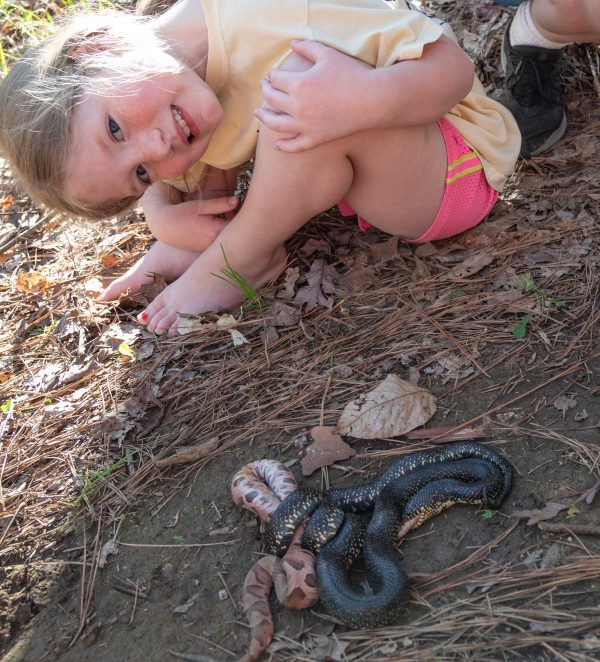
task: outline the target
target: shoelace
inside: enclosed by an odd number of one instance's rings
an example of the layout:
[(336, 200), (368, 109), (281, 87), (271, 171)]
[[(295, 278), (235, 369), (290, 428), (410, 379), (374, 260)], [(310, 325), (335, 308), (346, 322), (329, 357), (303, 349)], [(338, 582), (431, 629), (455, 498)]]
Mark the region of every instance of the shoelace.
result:
[(542, 63), (530, 57), (522, 56), (519, 61), (514, 71), (510, 76), (507, 82), (507, 87), (512, 91), (513, 95), (521, 104), (526, 106), (539, 105), (541, 98), (553, 104), (560, 103), (561, 99), (560, 83), (555, 80), (559, 75), (558, 68), (555, 63)]

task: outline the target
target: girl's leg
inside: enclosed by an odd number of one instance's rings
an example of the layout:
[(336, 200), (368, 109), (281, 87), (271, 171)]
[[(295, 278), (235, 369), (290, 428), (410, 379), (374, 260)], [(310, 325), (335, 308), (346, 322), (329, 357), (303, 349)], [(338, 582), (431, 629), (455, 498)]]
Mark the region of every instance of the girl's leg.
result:
[(357, 134), (351, 142), (349, 154), (354, 170), (352, 186), (344, 198), (362, 218), (383, 231), (409, 239), (421, 236), (430, 226), (437, 215), (444, 192), (447, 167), (446, 147), (439, 127), (435, 123), (426, 126), (380, 131), (370, 131)]
[[(488, 183), (479, 156), (465, 141), (460, 133), (449, 120), (442, 118), (437, 123), (437, 135), (443, 139), (445, 155), (443, 173), (441, 180), (424, 180), (430, 188), (429, 196), (426, 189), (421, 192), (422, 198), (417, 197), (413, 190), (407, 189), (408, 197), (397, 198), (397, 203), (402, 204), (402, 213), (392, 208), (393, 218), (387, 219), (385, 213), (377, 210), (362, 212), (358, 219), (360, 228), (364, 230), (365, 213), (379, 213), (371, 218), (372, 224), (391, 233), (401, 235), (405, 240), (420, 243), (454, 236), (475, 226), (487, 215), (497, 200), (498, 194)], [(408, 223), (411, 219), (420, 222), (427, 217), (427, 226), (420, 234), (415, 234), (416, 223)], [(435, 217), (431, 220), (431, 203), (436, 203), (438, 207)], [(426, 175), (434, 174), (438, 177), (438, 164), (436, 160), (435, 165)], [(438, 204), (437, 190), (440, 182), (444, 193)], [(366, 204), (364, 200), (358, 200), (357, 205)], [(407, 220), (404, 216), (405, 212), (411, 217)], [(414, 210), (415, 201), (419, 207)], [(341, 205), (340, 210), (347, 215)]]
[(226, 266), (224, 255), (233, 269), (255, 288), (261, 288), (282, 269), (285, 263), (284, 241), (313, 217), (335, 205), (343, 196), (364, 216), (386, 231), (410, 238), (417, 237), (427, 230), (435, 218), (443, 195), (446, 166), (445, 145), (437, 125), (397, 130), (363, 132), (298, 153), (288, 153), (275, 149), (276, 133), (261, 128), (253, 176), (243, 206), (211, 245), (196, 259), (179, 279), (163, 291), (138, 318), (151, 332), (175, 334), (180, 313), (196, 314), (230, 308), (241, 301), (240, 289), (221, 277)]
[(151, 283), (155, 274), (159, 274), (169, 281), (175, 280), (184, 273), (199, 255), (196, 253), (172, 247), (161, 242), (157, 241), (141, 259), (123, 275), (113, 281), (97, 299), (101, 301), (109, 301), (118, 300), (120, 295), (126, 293), (134, 294), (139, 292), (142, 284)]

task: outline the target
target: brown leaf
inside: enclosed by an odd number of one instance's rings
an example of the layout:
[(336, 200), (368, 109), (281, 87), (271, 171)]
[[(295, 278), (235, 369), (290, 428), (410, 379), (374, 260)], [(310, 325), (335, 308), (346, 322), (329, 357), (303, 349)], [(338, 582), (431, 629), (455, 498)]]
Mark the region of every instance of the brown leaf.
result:
[(587, 490), (583, 492), (580, 496), (576, 501), (576, 504), (584, 500), (586, 504), (591, 505), (595, 498), (598, 490), (600, 487), (600, 483), (596, 483), (596, 484)]
[(316, 426), (311, 431), (311, 435), (315, 442), (308, 447), (305, 457), (301, 461), (302, 472), (304, 476), (308, 476), (321, 467), (329, 465), (337, 461), (347, 459), (355, 455), (356, 451), (343, 441), (336, 428), (328, 426)]
[(398, 257), (398, 246), (399, 236), (392, 236), (392, 237), (383, 242), (370, 246), (369, 249), (371, 253), (374, 264), (384, 263), (390, 260)]
[(373, 390), (348, 403), (342, 413), (337, 425), (340, 434), (365, 439), (372, 439), (398, 436), (424, 424), (432, 417), (436, 410), (436, 399), (432, 394), (411, 382), (400, 379), (397, 375), (391, 374)]
[(569, 508), (570, 506), (554, 502), (547, 502), (543, 509), (537, 509), (514, 511), (510, 514), (514, 517), (521, 518), (521, 519), (528, 518), (527, 525), (530, 526), (536, 524), (541, 521), (551, 519), (557, 515), (561, 511)]
[(150, 302), (167, 287), (167, 283), (164, 277), (160, 274), (156, 273), (152, 274), (153, 278), (153, 282), (149, 283), (142, 284), (140, 287), (140, 293)]
[(15, 289), (22, 293), (40, 293), (52, 288), (52, 283), (39, 272), (35, 271), (32, 271), (27, 273), (19, 273), (16, 280)]
[(326, 296), (335, 292), (334, 280), (338, 277), (335, 269), (326, 263), (321, 259), (317, 259), (312, 264), (307, 277), (308, 285), (299, 289), (294, 300), (301, 304), (307, 303), (306, 312), (309, 312), (320, 305), (331, 309), (333, 305), (333, 298)]
[(491, 263), (494, 259), (494, 255), (484, 252), (479, 252), (468, 256), (463, 262), (453, 267), (451, 271), (454, 276), (459, 277), (463, 277), (473, 275)]
[(301, 315), (300, 308), (286, 304), (280, 301), (275, 301), (270, 307), (266, 313), (265, 317), (274, 327), (291, 327), (297, 325)]

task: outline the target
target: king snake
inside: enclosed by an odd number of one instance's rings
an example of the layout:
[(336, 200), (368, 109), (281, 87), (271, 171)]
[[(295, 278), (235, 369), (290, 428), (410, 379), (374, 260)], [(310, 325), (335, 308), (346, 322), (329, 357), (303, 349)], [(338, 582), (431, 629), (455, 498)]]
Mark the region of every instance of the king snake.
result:
[[(325, 493), (291, 488), (295, 482), (291, 473), (276, 461), (271, 461), (272, 477), (286, 475), (287, 494), (278, 507), (271, 505), (261, 518), (268, 522), (265, 538), (266, 552), (279, 558), (285, 554), (299, 526), (310, 516), (301, 544), (317, 553), (316, 570), (318, 593), (326, 611), (350, 627), (374, 627), (388, 624), (396, 619), (408, 597), (408, 578), (400, 563), (400, 557), (394, 546), (399, 530), (402, 534), (450, 506), (459, 503), (484, 504), (491, 508), (497, 508), (509, 492), (512, 481), (512, 467), (504, 457), (480, 444), (469, 442), (449, 444), (439, 450), (413, 453), (397, 460), (379, 478), (359, 486), (331, 490)], [(348, 568), (362, 551), (371, 591), (369, 595), (354, 587), (348, 577)], [(244, 497), (233, 497), (237, 504), (252, 510), (254, 501), (264, 502), (265, 480), (260, 492), (257, 479), (250, 482)], [(366, 530), (357, 514), (373, 509), (373, 514)], [(242, 482), (237, 473), (233, 483), (237, 492)], [(260, 628), (251, 631), (251, 646), (254, 642), (254, 632), (259, 632)]]

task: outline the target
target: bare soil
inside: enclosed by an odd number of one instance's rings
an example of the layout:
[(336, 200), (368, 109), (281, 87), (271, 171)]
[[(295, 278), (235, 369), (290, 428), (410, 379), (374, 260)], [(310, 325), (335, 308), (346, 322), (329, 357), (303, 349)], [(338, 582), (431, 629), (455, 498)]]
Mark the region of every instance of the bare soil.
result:
[[(272, 603), (277, 635), (264, 660), (600, 660), (600, 515), (598, 510), (600, 398), (598, 334), (600, 159), (598, 49), (573, 46), (568, 55), (566, 99), (569, 125), (566, 137), (549, 154), (521, 164), (502, 200), (483, 224), (461, 237), (418, 248), (401, 245), (374, 230), (364, 235), (333, 211), (315, 220), (290, 242), (291, 264), (299, 269), (296, 292), (317, 258), (336, 269), (336, 292), (324, 294), (331, 301), (284, 323), (269, 322), (269, 311), (278, 301), (300, 311), (292, 296), (266, 292), (262, 310), (244, 311), (238, 328), (250, 342), (235, 348), (228, 334), (209, 322), (189, 335), (170, 340), (150, 337), (131, 324), (135, 301), (101, 308), (88, 297), (85, 284), (92, 275), (104, 279), (120, 272), (148, 246), (150, 237), (138, 215), (92, 227), (40, 216), (23, 197), (5, 206), (1, 267), (4, 328), (0, 369), (3, 447), (0, 475), (0, 651), (5, 661), (237, 660), (247, 650), (248, 630), (240, 605), (244, 577), (262, 551), (258, 519), (233, 505), (228, 488), (233, 474), (247, 462), (271, 456), (289, 464), (302, 485), (350, 485), (378, 475), (396, 455), (435, 446), (439, 439), (347, 440), (357, 456), (303, 479), (299, 465), (313, 425), (335, 425), (344, 405), (391, 374), (414, 380), (437, 396), (438, 410), (427, 426), (469, 427), (513, 463), (516, 475), (512, 491), (499, 512), (489, 515), (470, 506), (453, 507), (412, 532), (400, 547), (413, 585), (408, 606), (397, 625), (370, 631), (348, 631), (317, 607), (296, 613)], [(498, 83), (498, 43), (509, 11), (481, 3), (465, 3), (469, 10), (431, 1), (433, 9), (447, 11), (460, 36), (468, 42), (488, 84)], [(156, 461), (213, 437), (219, 438), (219, 448), (198, 462), (157, 469)], [(542, 509), (550, 501), (566, 508), (537, 525), (515, 516), (514, 511)], [(5, 167), (2, 184), (7, 192), (13, 180)]]

